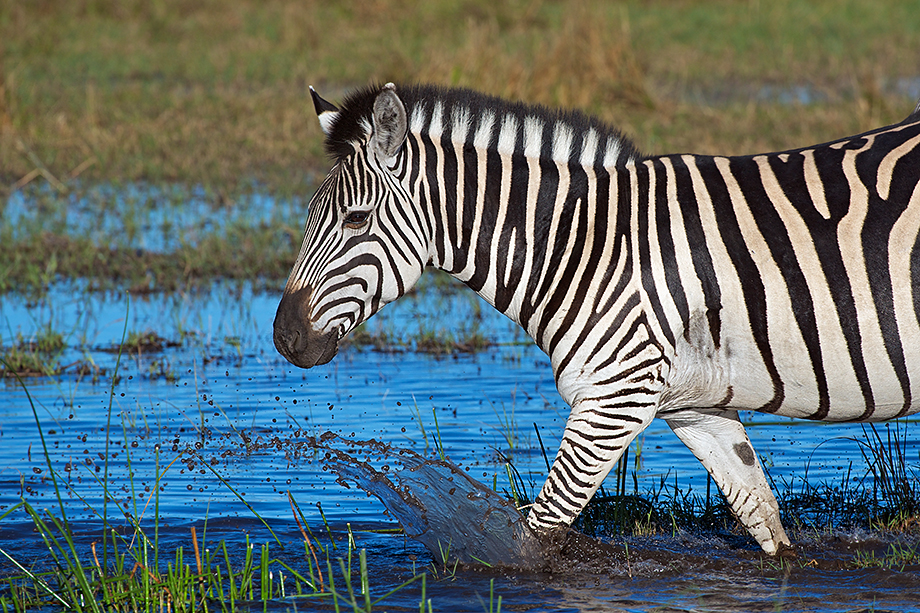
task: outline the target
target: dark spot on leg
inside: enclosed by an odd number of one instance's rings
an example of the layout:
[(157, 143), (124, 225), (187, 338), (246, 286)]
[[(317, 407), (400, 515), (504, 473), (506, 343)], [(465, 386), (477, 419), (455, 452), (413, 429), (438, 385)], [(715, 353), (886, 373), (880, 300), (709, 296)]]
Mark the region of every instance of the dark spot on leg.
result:
[(735, 452), (744, 464), (748, 466), (753, 466), (755, 463), (755, 458), (753, 450), (751, 446), (748, 442), (734, 444), (733, 448)]

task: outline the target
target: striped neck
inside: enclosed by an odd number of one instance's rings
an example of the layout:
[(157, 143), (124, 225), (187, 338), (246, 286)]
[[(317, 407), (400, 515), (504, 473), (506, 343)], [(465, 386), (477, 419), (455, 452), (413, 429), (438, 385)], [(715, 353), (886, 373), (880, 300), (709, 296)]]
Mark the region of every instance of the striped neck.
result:
[(613, 171), (639, 158), (635, 147), (617, 131), (599, 121), (579, 113), (551, 111), (545, 108), (506, 102), (464, 90), (448, 90), (422, 87), (398, 91), (406, 106), (409, 122), (404, 180), (414, 201), (424, 208), (431, 245), (429, 264), (449, 272), (523, 327), (548, 351), (546, 308), (565, 282), (554, 273), (565, 268), (573, 254), (578, 254), (597, 215), (597, 207), (609, 207), (602, 215), (616, 224), (615, 202), (608, 198)]

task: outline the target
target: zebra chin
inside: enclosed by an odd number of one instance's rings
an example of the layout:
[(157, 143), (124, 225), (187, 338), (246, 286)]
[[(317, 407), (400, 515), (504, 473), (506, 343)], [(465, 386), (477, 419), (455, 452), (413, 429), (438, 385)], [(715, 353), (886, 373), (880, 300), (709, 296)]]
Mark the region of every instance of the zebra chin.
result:
[(284, 295), (279, 305), (273, 325), (273, 340), (277, 351), (291, 363), (302, 368), (308, 368), (326, 363), (333, 359), (337, 352), (340, 333), (337, 327), (327, 332), (317, 331), (310, 325), (309, 310), (310, 289), (305, 289)]
[(337, 329), (327, 333), (317, 333), (309, 327), (286, 329), (278, 326), (276, 321), (273, 337), (275, 346), (279, 353), (294, 365), (305, 369), (324, 364), (332, 360), (337, 353), (339, 335)]

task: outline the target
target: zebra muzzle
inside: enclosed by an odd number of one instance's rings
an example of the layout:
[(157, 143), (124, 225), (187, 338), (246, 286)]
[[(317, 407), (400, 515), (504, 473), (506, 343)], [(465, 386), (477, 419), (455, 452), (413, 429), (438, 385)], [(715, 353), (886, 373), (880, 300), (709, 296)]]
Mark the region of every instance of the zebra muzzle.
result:
[(339, 333), (337, 328), (325, 333), (313, 329), (308, 312), (310, 291), (305, 288), (289, 294), (285, 293), (279, 305), (274, 322), (273, 340), (277, 351), (291, 363), (303, 369), (327, 363), (336, 355)]

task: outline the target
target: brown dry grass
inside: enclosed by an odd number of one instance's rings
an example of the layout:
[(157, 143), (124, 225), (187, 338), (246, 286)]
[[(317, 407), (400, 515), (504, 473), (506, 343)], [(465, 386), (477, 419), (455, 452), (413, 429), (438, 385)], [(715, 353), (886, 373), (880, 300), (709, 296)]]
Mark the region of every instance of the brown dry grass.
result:
[[(233, 191), (252, 188), (307, 193), (325, 167), (319, 131), (310, 109), (307, 86), (314, 83), (326, 97), (335, 100), (348, 88), (375, 80), (423, 81), (466, 86), (515, 99), (587, 110), (626, 130), (643, 150), (737, 153), (805, 145), (899, 119), (912, 108), (911, 102), (890, 89), (895, 78), (917, 76), (920, 39), (910, 8), (894, 0), (872, 3), (824, 0), (813, 2), (630, 2), (511, 0), (321, 2), (317, 0), (223, 1), (35, 0), (3, 5), (0, 20), (0, 183), (10, 186), (34, 179), (65, 184), (76, 176), (93, 181), (167, 181)], [(757, 101), (753, 94), (763, 84), (778, 86), (812, 83), (825, 95), (822, 103), (799, 106)], [(714, 103), (695, 103), (688, 91), (717, 92)]]
[(497, 19), (479, 20), (469, 17), (462, 28), (463, 39), (456, 49), (435, 48), (415, 71), (417, 80), (481, 89), (506, 98), (562, 107), (598, 110), (617, 103), (650, 107), (652, 103), (644, 87), (642, 71), (633, 51), (628, 32), (620, 21), (606, 12), (594, 14), (587, 4), (578, 3), (562, 15), (560, 23), (555, 28), (537, 28), (528, 13), (508, 31), (502, 32)]

